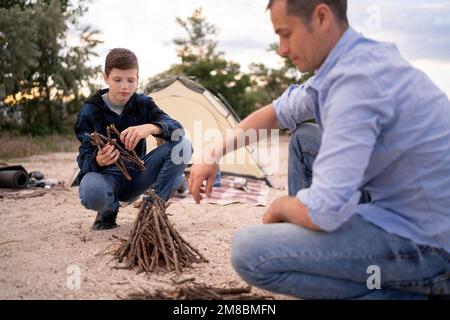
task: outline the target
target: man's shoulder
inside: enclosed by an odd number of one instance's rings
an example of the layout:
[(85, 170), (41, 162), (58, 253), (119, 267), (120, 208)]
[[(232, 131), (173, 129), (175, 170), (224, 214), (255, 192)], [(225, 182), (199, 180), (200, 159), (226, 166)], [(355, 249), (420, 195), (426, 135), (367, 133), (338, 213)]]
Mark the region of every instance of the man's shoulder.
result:
[(350, 50), (346, 54), (342, 56), (334, 71), (337, 73), (363, 73), (372, 76), (379, 76), (381, 72), (394, 72), (398, 67), (403, 68), (409, 65), (400, 53), (397, 47), (394, 43), (384, 42), (380, 42), (364, 38), (359, 42)]
[(339, 61), (336, 65), (328, 74), (326, 78), (327, 87), (331, 87), (335, 83), (345, 83), (358, 85), (359, 88), (365, 85), (374, 85), (382, 89), (389, 88), (394, 83), (407, 74), (413, 72), (414, 68), (401, 56), (395, 44), (390, 43), (378, 42), (369, 40), (362, 43), (351, 50), (341, 57)]

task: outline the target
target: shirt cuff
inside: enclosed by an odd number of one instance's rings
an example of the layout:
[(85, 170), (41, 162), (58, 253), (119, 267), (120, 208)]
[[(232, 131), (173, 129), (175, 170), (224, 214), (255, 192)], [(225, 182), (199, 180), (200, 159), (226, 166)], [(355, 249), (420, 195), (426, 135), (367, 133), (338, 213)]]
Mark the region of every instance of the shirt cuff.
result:
[(170, 137), (171, 138), (169, 133), (169, 129), (167, 124), (163, 122), (154, 122), (150, 124), (152, 124), (157, 126), (161, 128), (161, 134), (157, 135), (152, 135), (157, 138), (161, 138), (167, 141), (170, 141)]
[(91, 155), (90, 164), (90, 170), (96, 172), (100, 172), (104, 170), (106, 168), (104, 167), (100, 167), (97, 163), (96, 159), (97, 153), (95, 153)]
[(355, 192), (348, 201), (336, 209), (336, 205), (331, 205), (321, 198), (314, 195), (312, 189), (304, 189), (297, 192), (297, 197), (307, 208), (309, 217), (314, 224), (324, 231), (329, 232), (335, 231), (349, 219), (356, 211), (361, 195), (360, 191)]
[(292, 131), (291, 127), (287, 121), (285, 119), (285, 114), (284, 116), (282, 109), (281, 111), (282, 106), (281, 99), (280, 97), (272, 102), (272, 106), (276, 117), (280, 125), (280, 128), (283, 129), (287, 129), (290, 131)]

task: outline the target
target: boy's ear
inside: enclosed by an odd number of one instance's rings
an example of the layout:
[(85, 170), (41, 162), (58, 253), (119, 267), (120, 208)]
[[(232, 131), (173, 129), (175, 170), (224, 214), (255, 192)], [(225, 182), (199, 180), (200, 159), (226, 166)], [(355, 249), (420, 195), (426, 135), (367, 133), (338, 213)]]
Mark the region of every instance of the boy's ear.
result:
[(109, 85), (109, 80), (108, 76), (104, 73), (103, 74), (103, 78), (105, 82), (105, 83)]

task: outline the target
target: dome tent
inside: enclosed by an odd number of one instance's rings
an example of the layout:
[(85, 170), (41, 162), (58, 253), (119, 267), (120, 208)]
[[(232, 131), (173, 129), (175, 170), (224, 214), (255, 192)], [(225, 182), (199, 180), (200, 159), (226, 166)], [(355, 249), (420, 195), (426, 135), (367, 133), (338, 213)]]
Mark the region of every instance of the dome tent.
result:
[[(149, 90), (149, 94), (154, 100), (157, 105), (169, 115), (183, 125), (187, 135), (193, 144), (194, 151), (193, 160), (210, 141), (204, 141), (205, 137), (199, 137), (194, 135), (202, 134), (212, 129), (224, 135), (226, 131), (236, 127), (240, 120), (234, 110), (222, 96), (218, 93), (215, 95), (197, 83), (185, 77), (175, 76), (171, 76), (158, 81), (150, 85)], [(264, 180), (271, 186), (263, 167), (258, 164), (255, 150), (250, 145), (241, 150), (237, 150), (224, 157), (224, 161), (220, 165), (220, 169), (223, 174), (233, 175)], [(149, 151), (156, 147), (156, 141), (151, 135), (147, 140), (147, 150)], [(232, 159), (244, 159), (244, 161), (238, 162)], [(231, 162), (226, 160), (231, 158)]]

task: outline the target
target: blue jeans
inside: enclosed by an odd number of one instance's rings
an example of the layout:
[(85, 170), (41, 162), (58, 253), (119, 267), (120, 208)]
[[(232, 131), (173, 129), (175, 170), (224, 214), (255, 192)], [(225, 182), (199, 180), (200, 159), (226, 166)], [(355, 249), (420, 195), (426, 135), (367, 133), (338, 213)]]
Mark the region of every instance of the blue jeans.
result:
[[(419, 245), (407, 239), (391, 234), (372, 224), (356, 214), (333, 233), (316, 232), (288, 223), (271, 224), (244, 228), (235, 235), (232, 244), (232, 265), (240, 276), (250, 284), (274, 292), (305, 299), (426, 299), (431, 295), (450, 295), (450, 254), (445, 250)], [(311, 182), (312, 166), (320, 146), (320, 129), (311, 123), (299, 127), (291, 138), (289, 154), (289, 194), (295, 195), (299, 189), (309, 187)]]
[[(166, 201), (169, 199), (177, 179), (181, 175), (192, 155), (192, 147), (191, 143), (187, 138), (183, 137), (180, 141), (170, 141), (163, 144), (156, 148), (142, 158), (144, 162), (145, 170), (141, 171), (137, 169), (128, 170), (132, 178), (131, 181), (126, 180), (120, 171), (116, 166), (112, 166), (102, 172), (89, 172), (82, 179), (80, 183), (79, 192), (82, 205), (88, 209), (98, 211), (101, 215), (106, 216), (116, 214), (119, 208), (119, 201), (127, 202), (135, 199), (153, 186), (157, 195)], [(172, 153), (174, 152), (179, 158), (183, 157), (183, 161), (173, 161)]]

